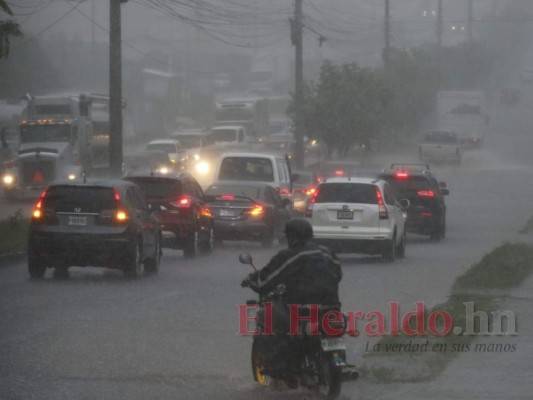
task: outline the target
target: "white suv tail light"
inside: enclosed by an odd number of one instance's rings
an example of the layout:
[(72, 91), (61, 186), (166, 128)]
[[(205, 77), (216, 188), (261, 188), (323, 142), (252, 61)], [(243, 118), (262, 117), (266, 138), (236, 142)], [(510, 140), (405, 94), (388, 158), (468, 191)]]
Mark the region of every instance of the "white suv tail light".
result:
[(377, 186), (376, 189), (376, 196), (378, 204), (379, 210), (379, 219), (382, 220), (388, 220), (388, 211), (384, 203), (382, 194), (381, 194), (380, 190)]

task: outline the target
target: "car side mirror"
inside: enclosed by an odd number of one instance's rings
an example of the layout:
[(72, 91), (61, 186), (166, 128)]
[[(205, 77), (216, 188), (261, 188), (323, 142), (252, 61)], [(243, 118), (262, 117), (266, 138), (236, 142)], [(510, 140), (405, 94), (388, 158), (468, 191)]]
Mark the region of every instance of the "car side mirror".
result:
[(252, 265), (253, 261), (252, 257), (250, 253), (244, 252), (239, 255), (239, 259), (240, 263), (245, 264)]
[(442, 195), (449, 195), (450, 193), (451, 192), (447, 189), (441, 189), (440, 191)]
[(410, 206), (410, 201), (407, 199), (400, 199), (398, 203), (399, 203), (400, 207), (403, 211), (407, 210)]
[(282, 199), (282, 203), (283, 207), (292, 207), (293, 204), (291, 200), (287, 198), (283, 198), (285, 199)]
[(439, 187), (442, 188), (446, 188), (447, 186), (446, 182), (441, 181), (440, 183), (439, 181)]

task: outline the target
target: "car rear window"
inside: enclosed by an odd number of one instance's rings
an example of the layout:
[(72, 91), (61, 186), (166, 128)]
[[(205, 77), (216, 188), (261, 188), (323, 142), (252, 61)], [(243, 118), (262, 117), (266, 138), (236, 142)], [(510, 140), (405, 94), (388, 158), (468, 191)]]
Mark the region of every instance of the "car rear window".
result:
[(134, 178), (127, 178), (127, 180), (136, 184), (141, 189), (146, 199), (166, 199), (180, 196), (182, 191), (180, 181), (173, 179), (148, 177), (145, 178), (136, 177)]
[(404, 198), (412, 196), (415, 196), (417, 191), (422, 190), (426, 190), (435, 189), (431, 184), (426, 177), (422, 176), (410, 176), (406, 178), (402, 178), (400, 179), (393, 175), (389, 175), (387, 176), (383, 176), (382, 179), (386, 180), (389, 184), (396, 198)]
[(224, 181), (245, 181), (268, 182), (273, 182), (274, 178), (272, 161), (268, 158), (252, 157), (226, 157), (222, 162), (219, 175), (219, 180)]
[(79, 213), (99, 213), (104, 210), (111, 210), (116, 208), (116, 202), (113, 188), (95, 187), (89, 187), (85, 186), (81, 187), (73, 186), (53, 186), (47, 192), (43, 200), (43, 208), (48, 208), (52, 209), (56, 212), (61, 212), (70, 213), (74, 212)]
[(348, 203), (371, 204), (377, 204), (376, 190), (376, 186), (371, 184), (355, 183), (326, 183), (319, 186), (318, 194), (314, 203)]
[(212, 131), (213, 137), (215, 142), (233, 142), (237, 140), (237, 133), (235, 129), (213, 129)]
[(257, 200), (261, 198), (261, 194), (262, 190), (260, 187), (254, 187), (238, 185), (214, 185), (206, 190), (207, 201), (214, 201), (216, 196), (228, 194), (230, 195), (248, 197), (252, 199)]
[(449, 132), (430, 132), (425, 135), (425, 139), (423, 140), (427, 143), (430, 143), (453, 144), (457, 142), (457, 138), (456, 134)]

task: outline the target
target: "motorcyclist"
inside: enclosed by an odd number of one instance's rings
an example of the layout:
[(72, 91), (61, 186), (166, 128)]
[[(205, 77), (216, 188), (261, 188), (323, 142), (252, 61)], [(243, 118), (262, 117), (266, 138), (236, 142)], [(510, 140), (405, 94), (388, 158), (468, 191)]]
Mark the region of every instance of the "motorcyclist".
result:
[(241, 285), (262, 294), (270, 292), (283, 283), (285, 287), (282, 303), (273, 303), (273, 328), (276, 336), (261, 336), (262, 348), (267, 356), (266, 364), (275, 365), (285, 369), (282, 359), (287, 349), (286, 335), (289, 329), (290, 316), (287, 310), (287, 304), (310, 305), (308, 304), (326, 305), (341, 308), (338, 293), (338, 284), (342, 277), (341, 265), (337, 257), (325, 247), (312, 243), (313, 231), (311, 224), (307, 220), (300, 218), (296, 218), (289, 221), (286, 225), (285, 231), (287, 238), (288, 248), (278, 252), (263, 269), (251, 274), (243, 280)]

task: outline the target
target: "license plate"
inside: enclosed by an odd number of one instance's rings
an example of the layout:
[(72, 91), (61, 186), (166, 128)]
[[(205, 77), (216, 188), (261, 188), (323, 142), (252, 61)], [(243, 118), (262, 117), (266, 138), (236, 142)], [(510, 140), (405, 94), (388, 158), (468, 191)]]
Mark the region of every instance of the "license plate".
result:
[(234, 216), (234, 211), (230, 209), (220, 209), (220, 213), (219, 214), (220, 216), (224, 216), (228, 217), (230, 216)]
[(84, 217), (78, 216), (69, 216), (69, 218), (68, 225), (75, 226), (86, 226), (87, 224), (87, 218), (85, 215)]
[(321, 344), (324, 351), (345, 350), (346, 350), (346, 346), (344, 340), (341, 338), (324, 338), (326, 339), (321, 339)]
[(354, 215), (353, 211), (347, 211), (343, 210), (341, 211), (337, 211), (337, 219), (349, 220), (354, 219)]

